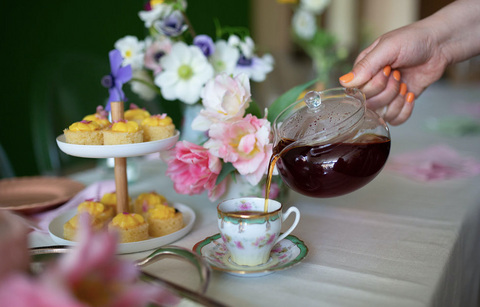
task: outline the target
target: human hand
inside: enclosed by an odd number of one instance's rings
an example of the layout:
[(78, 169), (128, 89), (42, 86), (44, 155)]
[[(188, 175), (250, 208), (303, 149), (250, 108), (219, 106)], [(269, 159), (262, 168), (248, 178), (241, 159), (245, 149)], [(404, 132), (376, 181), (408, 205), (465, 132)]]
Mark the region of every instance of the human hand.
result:
[(346, 87), (358, 87), (364, 92), (367, 99), (366, 104), (369, 109), (383, 111), (382, 117), (392, 125), (399, 125), (406, 121), (412, 113), (415, 97), (419, 96), (428, 86), (440, 78), (448, 64), (448, 60), (443, 54), (437, 43), (433, 30), (420, 22), (398, 29), (383, 35), (358, 55), (351, 72), (341, 77), (339, 82)]

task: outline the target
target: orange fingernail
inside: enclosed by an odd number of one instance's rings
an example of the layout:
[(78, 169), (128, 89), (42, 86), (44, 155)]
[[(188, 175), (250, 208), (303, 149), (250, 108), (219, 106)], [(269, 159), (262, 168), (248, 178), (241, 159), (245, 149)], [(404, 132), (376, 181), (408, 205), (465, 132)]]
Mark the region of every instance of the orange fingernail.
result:
[(339, 80), (344, 83), (348, 83), (352, 81), (354, 79), (354, 75), (351, 71), (350, 73), (348, 73), (340, 77)]
[(387, 77), (390, 75), (391, 71), (391, 68), (388, 64), (383, 70), (384, 75)]
[(398, 81), (400, 81), (401, 75), (401, 74), (398, 70), (394, 70), (393, 75), (394, 79)]
[(415, 95), (411, 92), (410, 92), (406, 95), (406, 99), (407, 103), (412, 103), (415, 97)]
[(401, 83), (400, 86), (400, 95), (405, 96), (405, 95), (407, 91), (407, 85), (405, 83)]

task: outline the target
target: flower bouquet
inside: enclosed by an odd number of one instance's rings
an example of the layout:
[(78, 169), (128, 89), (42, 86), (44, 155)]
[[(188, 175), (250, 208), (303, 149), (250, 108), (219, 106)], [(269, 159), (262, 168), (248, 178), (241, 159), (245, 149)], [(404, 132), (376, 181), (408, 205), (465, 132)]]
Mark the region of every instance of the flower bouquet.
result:
[[(192, 123), (192, 128), (199, 131), (203, 131), (208, 135), (208, 139), (201, 145), (185, 141), (178, 142), (174, 148), (162, 154), (162, 159), (168, 163), (166, 174), (173, 180), (176, 193), (193, 195), (208, 191), (208, 196), (211, 201), (215, 201), (226, 193), (229, 174), (233, 182), (240, 181), (246, 181), (250, 187), (256, 187), (239, 196), (262, 196), (262, 191), (259, 187), (266, 174), (270, 159), (272, 155), (272, 138), (271, 123), (283, 109), (296, 100), (300, 93), (317, 81), (315, 80), (293, 88), (278, 98), (263, 114), (259, 107), (251, 98), (249, 78), (246, 74), (242, 73), (232, 77), (223, 72), (207, 83), (201, 94), (203, 108)], [(270, 198), (275, 199), (283, 184), (280, 178), (272, 183)]]
[[(200, 102), (200, 95), (206, 83), (222, 73), (229, 75), (246, 74), (251, 81), (260, 82), (265, 80), (267, 74), (273, 70), (274, 60), (270, 54), (266, 54), (261, 57), (255, 53), (255, 44), (246, 28), (221, 26), (218, 21), (214, 20), (216, 27), (216, 38), (201, 34), (197, 34), (187, 15), (187, 0), (150, 0), (138, 14), (147, 29), (148, 35), (142, 40), (130, 35), (124, 37), (115, 42), (114, 47), (120, 52), (122, 59), (122, 67), (131, 66), (131, 78), (126, 83), (130, 84), (131, 90), (145, 100), (152, 100), (158, 95), (167, 101), (174, 101), (182, 106), (184, 114), (187, 108)], [(205, 136), (188, 137), (189, 122), (182, 130), (182, 138), (192, 139), (197, 142), (202, 140)], [(194, 116), (183, 114), (187, 123)], [(119, 98), (111, 95), (109, 100)], [(199, 107), (193, 108), (198, 113)], [(111, 82), (105, 85), (115, 85)]]

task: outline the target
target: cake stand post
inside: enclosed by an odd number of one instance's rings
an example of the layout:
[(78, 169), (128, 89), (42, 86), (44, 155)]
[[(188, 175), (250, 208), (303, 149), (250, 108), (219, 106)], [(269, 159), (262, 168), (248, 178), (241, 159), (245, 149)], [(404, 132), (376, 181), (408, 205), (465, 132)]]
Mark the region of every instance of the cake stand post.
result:
[[(116, 190), (117, 202), (117, 213), (125, 212), (129, 212), (128, 203), (128, 186), (127, 181), (126, 162), (126, 158), (114, 158), (115, 163), (114, 168)], [(111, 102), (112, 118), (113, 121), (116, 121), (124, 119), (124, 104), (122, 100), (118, 102)]]

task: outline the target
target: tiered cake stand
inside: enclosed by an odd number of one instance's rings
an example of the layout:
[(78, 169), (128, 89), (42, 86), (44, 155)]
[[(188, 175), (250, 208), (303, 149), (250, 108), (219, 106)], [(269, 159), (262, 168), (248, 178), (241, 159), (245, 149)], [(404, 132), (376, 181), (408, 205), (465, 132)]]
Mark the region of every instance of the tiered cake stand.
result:
[[(57, 137), (57, 144), (61, 151), (69, 155), (86, 158), (115, 158), (115, 163), (114, 169), (117, 200), (117, 212), (129, 212), (128, 198), (129, 200), (126, 166), (126, 158), (145, 155), (162, 151), (172, 148), (178, 140), (180, 133), (176, 130), (175, 135), (167, 139), (140, 143), (123, 145), (80, 145), (67, 143), (64, 134)], [(119, 244), (118, 253), (126, 253), (140, 251), (154, 248), (174, 241), (186, 235), (192, 229), (195, 218), (195, 212), (186, 205), (175, 203), (172, 205), (179, 210), (184, 216), (185, 227), (175, 233), (162, 237), (136, 242)], [(51, 237), (56, 243), (66, 245), (74, 245), (74, 242), (63, 239), (63, 224), (69, 220), (75, 213), (76, 209), (66, 214), (61, 215), (55, 219), (50, 223), (49, 230)], [(111, 105), (113, 121), (122, 120), (124, 113), (124, 106), (123, 102), (112, 102)]]

